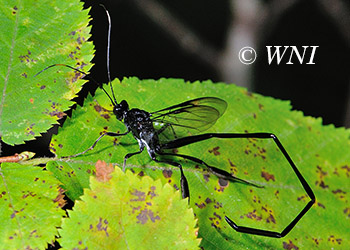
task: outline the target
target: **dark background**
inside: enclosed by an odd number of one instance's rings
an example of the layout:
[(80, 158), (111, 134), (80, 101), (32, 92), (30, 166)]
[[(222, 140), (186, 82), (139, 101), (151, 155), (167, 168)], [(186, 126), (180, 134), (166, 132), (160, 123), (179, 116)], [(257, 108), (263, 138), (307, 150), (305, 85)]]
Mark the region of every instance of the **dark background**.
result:
[[(258, 60), (250, 66), (251, 73), (250, 82), (235, 82), (235, 79), (228, 79), (220, 74), (220, 57), (225, 51), (229, 29), (239, 28), (234, 24), (246, 21), (236, 17), (231, 11), (239, 1), (185, 0), (165, 0), (161, 1), (149, 0), (119, 1), (85, 1), (87, 6), (91, 6), (93, 40), (96, 47), (95, 66), (91, 72), (92, 76), (100, 82), (107, 82), (106, 65), (107, 19), (103, 9), (96, 2), (102, 2), (110, 12), (112, 19), (111, 55), (110, 60), (112, 77), (136, 76), (143, 78), (177, 77), (192, 81), (210, 79), (214, 81), (234, 82), (239, 85), (249, 86), (249, 90), (269, 96), (291, 101), (294, 108), (303, 111), (305, 115), (323, 118), (324, 124), (332, 123), (336, 126), (350, 126), (346, 122), (347, 100), (349, 95), (350, 57), (350, 13), (340, 7), (350, 7), (345, 1), (330, 1), (330, 6), (319, 4), (323, 1), (265, 1), (258, 3), (266, 9), (256, 13), (266, 18), (255, 19), (260, 22), (256, 37), (253, 41), (258, 54)], [(266, 45), (297, 46), (318, 46), (314, 59), (315, 65), (298, 64), (296, 60), (294, 65), (286, 65), (285, 61), (279, 65), (267, 63)], [(200, 38), (203, 49), (198, 51), (182, 45), (176, 38), (176, 33), (183, 34), (176, 29), (176, 22), (182, 24), (186, 30)], [(163, 14), (160, 8), (165, 8), (175, 21), (166, 28), (154, 19)], [(233, 54), (232, 59), (238, 61), (238, 57)], [(210, 56), (201, 56), (206, 52)], [(149, 5), (154, 7), (148, 9)]]
[[(96, 51), (90, 76), (99, 82), (107, 82), (106, 63), (106, 52), (108, 23), (106, 15), (99, 3), (103, 3), (110, 12), (112, 20), (112, 29), (110, 62), (112, 79), (116, 77), (136, 76), (142, 79), (146, 78), (175, 77), (192, 81), (210, 79), (215, 82), (220, 81), (246, 86), (251, 91), (290, 101), (295, 109), (303, 111), (305, 115), (323, 118), (323, 123), (350, 127), (349, 92), (350, 58), (350, 6), (348, 2), (340, 0), (298, 1), (289, 0), (261, 1), (235, 0), (237, 1), (189, 0), (119, 0), (101, 1), (85, 0), (85, 8), (91, 7), (92, 40)], [(319, 46), (314, 57), (315, 65), (298, 64), (286, 65), (284, 61), (279, 65), (267, 63), (266, 45), (281, 46)], [(246, 66), (239, 63), (237, 55), (228, 50), (231, 46), (229, 36), (234, 31), (240, 30), (241, 26), (253, 38), (239, 46), (235, 45), (237, 49), (249, 45), (256, 49), (258, 56), (254, 64)], [(26, 150), (36, 151), (38, 156), (50, 156), (48, 149), (50, 135), (58, 129), (54, 128), (41, 138), (21, 146), (11, 147), (3, 145), (3, 155), (9, 155)], [(93, 92), (96, 87), (94, 83), (87, 83), (76, 101), (81, 105), (88, 92)], [(222, 63), (224, 57), (230, 59), (237, 67)], [(227, 73), (231, 70), (236, 74), (223, 74), (223, 67)], [(243, 3), (250, 3), (250, 8), (246, 7)]]
[[(157, 79), (161, 77), (170, 77), (183, 78), (190, 81), (210, 79), (215, 82), (221, 81), (247, 87), (251, 91), (281, 99), (290, 100), (294, 108), (303, 111), (305, 115), (323, 118), (323, 124), (333, 124), (337, 127), (342, 126), (350, 127), (349, 77), (350, 73), (350, 3), (342, 0), (312, 0), (306, 1), (288, 0), (262, 1), (244, 0), (222, 1), (204, 0), (110, 0), (102, 1), (85, 0), (85, 8), (91, 7), (92, 40), (96, 50), (91, 76), (98, 82), (107, 82), (106, 61), (106, 52), (108, 23), (105, 12), (98, 4), (103, 3), (110, 12), (112, 20), (112, 37), (110, 62), (112, 79), (116, 77), (136, 76), (142, 79), (148, 78)], [(286, 65), (284, 60), (281, 65), (268, 65), (266, 50), (267, 46), (319, 46), (314, 59), (315, 65), (298, 64)], [(57, 126), (35, 141), (13, 147), (2, 144), (2, 155), (11, 155), (25, 150), (37, 152), (37, 156), (52, 156), (48, 149), (51, 134), (57, 132)], [(236, 51), (245, 46), (251, 46), (256, 49), (258, 57), (254, 64), (246, 66), (239, 63), (237, 55), (228, 48), (234, 47)], [(81, 106), (88, 92), (93, 92), (96, 88), (95, 83), (87, 83), (76, 100)], [(236, 36), (239, 43), (232, 45), (232, 31)]]

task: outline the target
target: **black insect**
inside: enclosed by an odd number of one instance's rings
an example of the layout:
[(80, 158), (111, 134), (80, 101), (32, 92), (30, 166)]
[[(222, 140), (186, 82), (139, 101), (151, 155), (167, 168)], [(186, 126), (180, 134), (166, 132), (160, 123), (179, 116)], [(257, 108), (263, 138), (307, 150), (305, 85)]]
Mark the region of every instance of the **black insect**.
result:
[[(181, 176), (181, 189), (183, 198), (189, 198), (190, 195), (188, 183), (181, 164), (173, 159), (178, 157), (189, 160), (207, 168), (208, 171), (220, 178), (230, 181), (243, 183), (260, 187), (254, 184), (236, 177), (225, 171), (209, 165), (201, 159), (192, 156), (168, 152), (169, 149), (176, 149), (184, 146), (213, 138), (231, 139), (236, 138), (247, 138), (272, 139), (289, 163), (311, 200), (307, 204), (304, 208), (288, 226), (281, 232), (270, 231), (240, 226), (225, 215), (225, 219), (232, 228), (239, 232), (277, 238), (285, 237), (296, 224), (311, 207), (315, 202), (315, 197), (310, 187), (297, 168), (281, 143), (275, 135), (271, 133), (211, 133), (199, 134), (214, 125), (217, 119), (221, 117), (227, 108), (227, 104), (224, 100), (214, 97), (204, 97), (191, 100), (154, 112), (148, 112), (144, 110), (134, 108), (130, 109), (126, 100), (122, 100), (119, 104), (115, 97), (110, 78), (109, 61), (110, 32), (111, 30), (110, 17), (106, 9), (109, 22), (107, 54), (107, 68), (111, 95), (101, 86), (103, 90), (107, 95), (114, 107), (113, 112), (118, 120), (124, 122), (126, 129), (124, 133), (107, 132), (103, 134), (95, 141), (91, 147), (84, 151), (69, 157), (76, 157), (85, 153), (90, 150), (94, 149), (97, 143), (105, 136), (119, 137), (132, 133), (133, 137), (138, 141), (140, 151), (129, 153), (124, 157), (123, 170), (125, 169), (127, 159), (142, 152), (145, 148), (153, 161), (160, 163), (168, 164), (176, 167), (180, 170)], [(84, 72), (67, 65), (63, 65), (84, 74)], [(191, 132), (192, 136), (186, 136), (187, 132)], [(60, 64), (48, 66), (45, 70), (49, 68)]]

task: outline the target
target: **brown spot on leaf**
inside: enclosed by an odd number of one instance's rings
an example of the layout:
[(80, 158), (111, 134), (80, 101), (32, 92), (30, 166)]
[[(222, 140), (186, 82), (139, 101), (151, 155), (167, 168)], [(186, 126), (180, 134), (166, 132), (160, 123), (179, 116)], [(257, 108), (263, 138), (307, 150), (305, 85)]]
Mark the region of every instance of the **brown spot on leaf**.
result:
[(274, 193), (276, 198), (279, 199), (279, 190), (276, 190), (275, 193)]
[(2, 191), (0, 195), (0, 199), (1, 198), (6, 195), (6, 191)]
[(104, 114), (100, 116), (107, 120), (111, 119), (110, 118), (110, 115), (108, 114)]
[(79, 45), (83, 44), (82, 43), (83, 40), (84, 42), (84, 38), (82, 38), (79, 36), (76, 40)]
[(74, 77), (71, 78), (71, 82), (75, 82), (80, 79), (84, 77), (85, 75), (80, 72), (76, 71), (75, 70)]
[(164, 169), (162, 172), (164, 177), (167, 178), (171, 178), (172, 174), (172, 171), (167, 169)]
[(206, 173), (204, 173), (203, 176), (204, 179), (207, 183), (209, 180), (210, 175)]
[(213, 222), (211, 224), (214, 228), (218, 229), (216, 228), (220, 228), (221, 216), (215, 212), (213, 212), (213, 216), (209, 216), (209, 220)]
[(228, 187), (229, 183), (229, 181), (221, 178), (220, 179), (219, 177), (218, 182), (220, 186), (220, 187), (224, 188)]
[(339, 177), (340, 176), (337, 168), (335, 168), (333, 172), (333, 174), (338, 176)]
[(267, 204), (266, 207), (262, 206), (261, 208), (264, 212), (268, 214), (268, 218), (267, 216), (266, 221), (268, 223), (270, 223), (276, 224), (276, 222), (275, 218), (272, 213), (272, 210), (267, 208)]
[(58, 192), (59, 192), (55, 199), (53, 200), (55, 204), (56, 202), (60, 208), (63, 208), (67, 203), (65, 199), (64, 200), (65, 195), (64, 194), (65, 190), (63, 188), (59, 187)]
[(341, 194), (346, 194), (346, 192), (341, 190), (342, 189), (336, 189), (338, 190), (333, 190), (332, 193), (334, 194), (343, 193)]
[(273, 174), (269, 174), (268, 172), (264, 171), (261, 172), (261, 177), (262, 177), (267, 181), (271, 180), (274, 181), (275, 181), (275, 178)]
[(237, 174), (238, 170), (237, 171), (237, 167), (229, 158), (228, 161), (230, 166), (230, 170), (233, 174)]
[(319, 186), (324, 189), (329, 188), (329, 185), (326, 185), (324, 181), (322, 179), (321, 181), (317, 181), (314, 183), (318, 186)]
[(213, 153), (215, 156), (220, 155), (220, 152), (218, 151), (220, 147), (218, 146), (216, 147), (214, 147), (214, 148), (210, 150), (209, 148), (208, 152), (210, 153)]
[(29, 50), (28, 50), (26, 55), (20, 55), (19, 58), (22, 64), (23, 63), (31, 63), (31, 62), (35, 63), (38, 62), (30, 57), (31, 53)]
[(219, 215), (215, 212), (212, 214), (216, 217), (220, 220), (221, 220), (221, 216)]
[(276, 221), (273, 215), (271, 214), (269, 214), (269, 216), (266, 220), (267, 223), (271, 223), (276, 224)]
[(215, 201), (214, 207), (215, 209), (219, 209), (222, 208), (222, 203), (216, 202)]
[(137, 223), (139, 223), (144, 224), (148, 222), (148, 220), (152, 221), (153, 223), (157, 220), (160, 220), (160, 217), (158, 215), (156, 216), (155, 217), (153, 211), (148, 209), (143, 209), (145, 210), (141, 210), (140, 214), (135, 217), (139, 220), (138, 221)]
[(344, 166), (342, 166), (341, 169), (345, 171), (347, 177), (350, 177), (350, 167), (346, 165)]
[(135, 199), (130, 199), (130, 201), (145, 201), (146, 196), (145, 192), (144, 192), (134, 189), (134, 191), (130, 193), (133, 195), (138, 197)]
[(350, 207), (348, 207), (343, 210), (343, 211), (345, 215), (349, 218), (350, 218)]
[(15, 218), (16, 214), (19, 213), (19, 212), (15, 210), (11, 215), (11, 217), (10, 215), (11, 219)]
[(151, 186), (150, 189), (150, 191), (146, 194), (149, 196), (151, 196), (151, 199), (157, 196), (156, 192), (155, 194), (156, 187), (155, 186)]
[(332, 192), (337, 198), (341, 199), (345, 199), (346, 197), (347, 192), (344, 191), (340, 189), (335, 189), (337, 190), (333, 190)]
[(17, 14), (17, 10), (18, 10), (17, 6), (14, 6), (13, 9), (12, 14), (15, 15)]
[[(252, 200), (253, 200), (254, 203), (261, 203), (261, 200), (257, 198), (258, 197), (254, 195)], [(249, 191), (252, 193), (252, 190)]]
[(199, 203), (195, 203), (195, 204), (198, 208), (202, 209), (206, 207), (205, 203), (201, 202), (203, 203), (197, 204)]
[(319, 239), (315, 238), (312, 238), (312, 240), (317, 244), (315, 245), (319, 245)]
[(212, 201), (210, 198), (206, 198), (205, 202), (208, 204), (213, 202)]
[(29, 135), (35, 135), (34, 131), (33, 130), (34, 125), (35, 127), (35, 123), (33, 123), (27, 128), (26, 129), (26, 133), (27, 137)]
[(318, 179), (315, 183), (317, 187), (318, 186), (324, 189), (328, 188), (330, 186), (326, 184), (325, 185), (324, 178), (324, 177), (328, 175), (328, 173), (322, 170), (321, 166), (317, 166), (316, 174), (317, 172), (319, 176), (319, 181)]
[(107, 182), (112, 178), (110, 175), (114, 170), (114, 168), (112, 164), (107, 164), (106, 162), (99, 160), (98, 160), (95, 165), (96, 171), (96, 179), (101, 182)]
[(325, 209), (325, 207), (322, 203), (318, 202), (317, 201), (317, 205), (322, 208)]
[(293, 250), (291, 249), (297, 250), (300, 248), (298, 247), (290, 240), (289, 240), (288, 244), (287, 242), (283, 242), (283, 248), (289, 250)]
[(107, 120), (109, 120), (110, 117), (109, 112), (109, 111), (96, 102), (96, 104), (94, 106), (95, 111), (97, 111), (100, 115), (102, 117)]
[(66, 114), (64, 112), (58, 111), (54, 111), (47, 113), (52, 117), (56, 116), (56, 117), (60, 119), (61, 118), (63, 118)]
[(341, 238), (337, 238), (333, 235), (331, 235), (328, 239), (329, 242), (336, 244), (336, 242), (339, 246), (342, 242), (342, 239)]
[(246, 214), (245, 215), (247, 218), (258, 221), (262, 220), (262, 217), (257, 215), (257, 211), (254, 209), (253, 211)]
[(105, 218), (104, 220), (100, 217), (99, 219), (99, 223), (96, 225), (96, 229), (99, 231), (104, 231), (107, 237), (109, 236), (108, 229), (108, 222)]
[(305, 199), (309, 196), (303, 195), (299, 197), (298, 196), (297, 201), (305, 201)]
[(141, 206), (133, 207), (132, 205), (132, 214), (136, 213), (135, 212), (140, 210), (141, 208)]
[(95, 111), (100, 112), (102, 111), (102, 106), (101, 106), (98, 104), (94, 105), (94, 107)]
[(224, 190), (229, 184), (229, 182), (227, 180), (219, 178), (218, 181), (219, 186), (218, 188), (216, 187), (213, 189), (219, 192), (224, 192)]

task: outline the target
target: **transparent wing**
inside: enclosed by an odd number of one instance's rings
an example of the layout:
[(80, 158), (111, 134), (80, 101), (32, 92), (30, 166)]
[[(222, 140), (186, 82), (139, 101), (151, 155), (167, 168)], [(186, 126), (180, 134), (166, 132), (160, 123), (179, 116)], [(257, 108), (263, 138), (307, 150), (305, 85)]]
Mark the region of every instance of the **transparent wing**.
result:
[(182, 137), (199, 133), (208, 129), (215, 124), (217, 120), (225, 111), (227, 107), (227, 103), (223, 100), (215, 97), (204, 97), (191, 100), (151, 113), (154, 125), (158, 133), (159, 139), (162, 142), (176, 139)]

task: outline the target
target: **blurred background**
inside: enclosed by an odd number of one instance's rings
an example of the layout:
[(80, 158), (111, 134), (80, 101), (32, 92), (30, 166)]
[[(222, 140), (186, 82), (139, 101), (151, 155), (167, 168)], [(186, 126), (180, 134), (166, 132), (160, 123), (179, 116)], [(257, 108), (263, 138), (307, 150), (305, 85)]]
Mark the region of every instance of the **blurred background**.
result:
[[(333, 124), (337, 127), (343, 126), (350, 127), (350, 2), (343, 0), (311, 0), (307, 1), (295, 0), (223, 0), (219, 1), (207, 0), (86, 0), (84, 7), (91, 8), (92, 39), (96, 50), (91, 76), (98, 82), (107, 82), (106, 54), (108, 22), (104, 10), (98, 4), (103, 3), (109, 11), (112, 19), (112, 29), (110, 61), (112, 79), (116, 77), (136, 76), (142, 79), (148, 78), (157, 79), (161, 77), (183, 78), (190, 81), (210, 79), (215, 82), (233, 83), (247, 88), (251, 91), (283, 100), (290, 100), (294, 109), (303, 111), (306, 116), (322, 117), (324, 124)], [(306, 55), (304, 63), (300, 64), (295, 55), (293, 59), (294, 64), (287, 64), (290, 54), (290, 50), (278, 66), (275, 60), (269, 65), (266, 46), (298, 46), (299, 52), (303, 52), (302, 46), (318, 46), (314, 56), (313, 64), (307, 64), (310, 55)], [(14, 149), (3, 145), (4, 155), (30, 149), (34, 146), (38, 147), (38, 156), (50, 155), (47, 149), (51, 133), (57, 131), (57, 127), (35, 142), (30, 142)], [(257, 59), (253, 64), (245, 65), (239, 62), (238, 51), (245, 46), (253, 47), (257, 53)], [(88, 83), (81, 93), (77, 103), (82, 104), (85, 96), (96, 88), (95, 83)]]
[[(106, 66), (107, 18), (104, 11), (97, 3), (103, 3), (110, 12), (112, 20), (111, 55), (110, 60), (112, 77), (136, 76), (143, 78), (177, 77), (192, 81), (209, 79), (231, 83), (246, 87), (250, 90), (265, 95), (291, 101), (294, 108), (314, 117), (322, 117), (325, 125), (332, 123), (336, 126), (350, 126), (349, 108), (350, 58), (350, 2), (339, 0), (316, 0), (312, 1), (284, 0), (267, 1), (249, 0), (223, 0), (219, 1), (205, 0), (121, 0), (99, 1), (85, 1), (85, 7), (92, 6), (92, 38), (96, 47), (95, 65), (92, 71), (93, 77), (101, 82), (107, 82)], [(300, 64), (295, 56), (293, 65), (286, 64), (290, 51), (279, 65), (275, 62), (269, 65), (266, 46), (298, 46), (299, 51), (303, 52), (302, 46), (319, 46), (316, 51), (313, 65), (306, 64), (310, 55), (306, 55), (305, 63)], [(257, 51), (257, 59), (252, 65), (243, 65), (238, 58), (239, 49), (246, 46), (252, 46)]]

